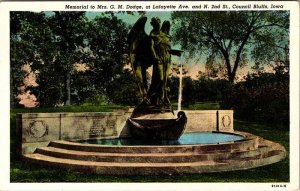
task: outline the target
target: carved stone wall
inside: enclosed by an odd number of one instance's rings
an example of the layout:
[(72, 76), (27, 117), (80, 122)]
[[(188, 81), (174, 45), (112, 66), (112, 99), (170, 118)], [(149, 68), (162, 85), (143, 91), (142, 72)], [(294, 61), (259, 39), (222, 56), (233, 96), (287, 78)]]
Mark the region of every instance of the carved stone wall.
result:
[(130, 115), (130, 114), (124, 112), (122, 113), (107, 112), (108, 113), (67, 113), (61, 115), (61, 139), (65, 140), (84, 139), (107, 138), (119, 137), (123, 129), (126, 125), (126, 122)]
[[(132, 115), (132, 110), (126, 111), (120, 110), (122, 111), (110, 112), (84, 113), (29, 113), (17, 114), (18, 147), (17, 149), (19, 154), (29, 153), (33, 153), (36, 148), (48, 145), (50, 141), (57, 140), (69, 140), (73, 141), (77, 140), (124, 137), (130, 137), (130, 133), (127, 124), (127, 119)], [(191, 110), (186, 111), (187, 121), (185, 132), (220, 131), (233, 131), (233, 110)]]
[(233, 110), (187, 110), (189, 111), (185, 111), (187, 116), (187, 123), (186, 127), (185, 132), (193, 132), (214, 131), (233, 131)]
[(36, 148), (48, 145), (50, 141), (57, 140), (77, 140), (88, 139), (107, 138), (128, 137), (129, 133), (126, 123), (131, 114), (130, 112), (120, 111), (116, 112), (83, 113), (29, 113), (17, 114), (18, 149), (19, 154), (29, 153), (33, 153)]

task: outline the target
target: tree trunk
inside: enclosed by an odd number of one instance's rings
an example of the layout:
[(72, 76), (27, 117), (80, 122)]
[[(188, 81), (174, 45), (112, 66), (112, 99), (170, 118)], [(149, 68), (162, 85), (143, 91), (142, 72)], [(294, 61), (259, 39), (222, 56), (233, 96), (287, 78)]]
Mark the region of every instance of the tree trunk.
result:
[(16, 104), (15, 103), (15, 98), (14, 93), (13, 80), (11, 76), (10, 81), (10, 106), (11, 108), (15, 108)]
[(234, 66), (230, 76), (228, 76), (230, 82), (233, 83), (234, 83), (234, 81), (236, 74), (241, 58), (241, 57), (244, 47), (248, 40), (250, 36), (251, 32), (250, 28), (246, 35), (241, 44), (237, 52), (236, 59), (234, 63)]
[(235, 75), (234, 73), (231, 73), (228, 77), (229, 82), (233, 84), (234, 83)]
[(233, 84), (234, 83), (235, 75), (235, 71), (234, 73), (231, 69), (231, 66), (229, 56), (228, 56), (226, 57), (225, 58), (226, 67), (227, 71), (228, 81)]
[(68, 71), (65, 73), (65, 91), (64, 93), (65, 97), (64, 95), (65, 99), (65, 104), (63, 105), (67, 106), (70, 106), (71, 102), (70, 83), (70, 77), (71, 79), (70, 74)]

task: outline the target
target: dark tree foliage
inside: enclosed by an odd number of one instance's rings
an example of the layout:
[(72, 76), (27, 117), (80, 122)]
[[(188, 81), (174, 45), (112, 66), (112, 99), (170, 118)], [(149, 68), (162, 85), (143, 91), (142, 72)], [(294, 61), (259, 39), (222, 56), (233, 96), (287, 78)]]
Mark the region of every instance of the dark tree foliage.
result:
[(124, 70), (123, 70), (121, 74), (116, 76), (113, 82), (108, 85), (107, 84), (107, 88), (110, 93), (108, 97), (110, 101), (116, 104), (130, 106), (135, 106), (139, 104), (142, 101), (140, 96), (138, 94), (137, 84), (133, 82), (136, 80), (135, 79), (132, 70), (126, 69)]
[(236, 118), (247, 120), (252, 120), (270, 123), (275, 124), (289, 124), (289, 76), (288, 72), (275, 68), (276, 73), (264, 73), (247, 75), (244, 81), (236, 84), (234, 88), (227, 94), (227, 98), (222, 101), (223, 108), (227, 108), (234, 109)]
[[(44, 13), (18, 12), (11, 12), (11, 86), (13, 90), (11, 97), (16, 98), (19, 93), (18, 90), (24, 78), (21, 68), (24, 64), (30, 64), (33, 71), (37, 71), (37, 79), (38, 87), (28, 87), (31, 91), (38, 99), (40, 106), (54, 106), (58, 104), (70, 105), (71, 96), (74, 104), (78, 104), (83, 103), (86, 99), (92, 100), (98, 97), (107, 97), (109, 102), (111, 96), (117, 101), (116, 90), (111, 84), (116, 84), (115, 80), (123, 79), (123, 75), (127, 76), (128, 80), (132, 80), (127, 73), (123, 71), (124, 66), (127, 62), (127, 54), (128, 50), (126, 42), (126, 38), (128, 33), (128, 26), (122, 21), (115, 16), (103, 14), (90, 21), (87, 20), (84, 12), (48, 12)], [(85, 64), (89, 69), (84, 72), (79, 72), (74, 69), (74, 64)], [(19, 101), (15, 98), (15, 102)]]
[(18, 106), (18, 102), (17, 95), (20, 93), (19, 88), (22, 84), (25, 74), (22, 70), (22, 66), (29, 63), (32, 67), (33, 64), (41, 64), (41, 53), (46, 52), (47, 53), (45, 45), (49, 40), (50, 33), (44, 13), (22, 12), (10, 12), (10, 71), (11, 79), (10, 77), (11, 97), (11, 106), (13, 107)]
[(228, 80), (233, 83), (235, 79), (238, 68), (246, 64), (250, 59), (266, 63), (270, 63), (275, 58), (279, 58), (285, 55), (284, 48), (288, 46), (289, 11), (239, 11), (219, 12), (215, 11), (203, 12), (172, 12), (172, 18), (175, 28), (175, 32), (174, 37), (175, 41), (181, 44), (182, 48), (192, 53), (206, 56), (208, 63), (221, 63), (225, 65)]
[[(74, 73), (74, 64), (81, 61), (83, 54), (81, 50), (85, 45), (85, 34), (87, 30), (85, 12), (54, 12), (54, 15), (48, 17), (48, 24), (51, 29), (52, 34), (51, 35), (52, 40), (50, 45), (52, 49), (48, 50), (52, 55), (49, 57), (44, 57), (45, 59), (49, 59), (50, 63), (46, 64), (43, 66), (37, 66), (36, 70), (37, 69), (42, 71), (40, 77), (40, 88), (48, 87), (51, 83), (47, 82), (51, 75), (57, 80), (56, 84), (60, 84), (59, 88), (50, 93), (55, 93), (55, 91), (59, 90), (63, 93), (62, 102), (66, 105), (71, 105), (71, 78)], [(50, 64), (50, 68), (54, 70), (49, 73), (48, 68)], [(42, 90), (40, 95), (45, 93)], [(47, 73), (50, 75), (43, 75)]]
[[(70, 105), (70, 92), (71, 76), (73, 72), (73, 66), (76, 62), (80, 62), (82, 55), (79, 50), (84, 46), (84, 36), (86, 28), (85, 23), (85, 12), (49, 12), (45, 13), (19, 12), (12, 12), (11, 15), (11, 72), (12, 80), (16, 75), (14, 73), (19, 71), (21, 66), (25, 64), (30, 64), (32, 70), (38, 72), (37, 79), (38, 87), (28, 87), (31, 91), (38, 99), (40, 106), (53, 106), (62, 102), (66, 105)], [(20, 83), (14, 82), (12, 87), (19, 87)]]
[(89, 79), (94, 88), (99, 94), (103, 94), (110, 97), (114, 90), (111, 88), (111, 84), (117, 79), (119, 75), (123, 75), (123, 69), (125, 65), (128, 61), (128, 49), (126, 41), (127, 36), (128, 32), (128, 28), (124, 22), (114, 16), (100, 16), (89, 22), (89, 31), (87, 32), (88, 42), (88, 47), (90, 51), (90, 57), (88, 57), (86, 62), (91, 69), (89, 72), (90, 77)]
[(196, 90), (194, 85), (194, 81), (189, 77), (185, 77), (183, 78), (183, 82), (182, 99), (182, 104), (188, 107), (190, 105), (195, 103), (196, 99)]
[(179, 78), (174, 76), (172, 76), (169, 78), (169, 82), (170, 86), (169, 84), (170, 90), (170, 94), (169, 92), (171, 102), (176, 102), (178, 101), (179, 89)]
[(197, 100), (203, 102), (207, 101), (209, 102), (220, 101), (224, 99), (228, 90), (232, 87), (232, 84), (231, 84), (226, 80), (219, 79), (215, 80), (202, 76), (204, 77), (198, 77), (200, 78), (193, 83), (195, 83), (196, 95)]

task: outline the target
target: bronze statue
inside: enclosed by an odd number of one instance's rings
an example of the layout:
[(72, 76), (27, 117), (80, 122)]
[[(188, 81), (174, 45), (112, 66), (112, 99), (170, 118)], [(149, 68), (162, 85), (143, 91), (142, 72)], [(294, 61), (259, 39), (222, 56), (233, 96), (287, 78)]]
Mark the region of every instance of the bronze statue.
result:
[[(151, 24), (153, 28), (149, 35), (146, 34), (144, 28), (148, 17), (141, 17), (134, 25), (130, 32), (128, 36), (128, 42), (130, 46), (130, 61), (132, 65), (133, 70), (137, 80), (140, 93), (143, 99), (143, 101), (140, 106), (144, 108), (150, 108), (162, 111), (172, 111), (171, 105), (168, 94), (169, 90), (168, 83), (168, 79), (171, 61), (171, 55), (175, 55), (180, 56), (182, 51), (176, 50), (172, 50), (170, 45), (171, 37), (169, 33), (171, 25), (169, 21), (164, 21), (161, 27), (161, 20), (155, 17), (151, 19)], [(150, 87), (148, 88), (146, 71), (149, 66), (153, 66), (153, 70), (151, 82)]]

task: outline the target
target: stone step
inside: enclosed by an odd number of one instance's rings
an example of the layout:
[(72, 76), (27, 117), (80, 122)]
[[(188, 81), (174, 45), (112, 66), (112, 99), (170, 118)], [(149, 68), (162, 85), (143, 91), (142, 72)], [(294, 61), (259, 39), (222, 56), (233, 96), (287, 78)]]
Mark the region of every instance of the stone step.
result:
[(272, 150), (270, 151), (265, 153), (259, 156), (248, 157), (244, 158), (237, 158), (225, 160), (220, 160), (216, 162), (226, 162), (232, 164), (234, 164), (234, 169), (232, 170), (241, 170), (248, 169), (248, 167), (252, 168), (267, 165), (272, 164), (278, 162), (286, 157), (286, 153), (285, 150)]
[(92, 152), (116, 153), (206, 153), (219, 151), (220, 152), (231, 152), (239, 150), (240, 151), (255, 150), (258, 146), (258, 138), (252, 138), (254, 139), (249, 139), (242, 141), (224, 143), (216, 144), (210, 144), (188, 145), (173, 145), (155, 146), (157, 145), (151, 146), (112, 146), (102, 145), (84, 144), (73, 142), (60, 140), (58, 141), (54, 141), (50, 142), (49, 146), (64, 149), (81, 151)]
[(189, 162), (213, 160), (218, 160), (232, 158), (237, 157), (242, 158), (251, 157), (263, 154), (267, 152), (272, 148), (265, 146), (267, 147), (261, 147), (255, 150), (243, 151), (228, 152), (226, 153), (217, 151), (208, 153), (181, 152), (173, 153), (113, 153), (95, 152), (91, 152), (71, 150), (53, 147), (44, 147), (36, 149), (36, 153), (59, 158), (60, 158), (89, 161), (108, 162), (155, 162), (159, 163), (170, 162)]
[(159, 163), (170, 162), (188, 162), (204, 160), (208, 160), (209, 155), (189, 152), (181, 153), (114, 153), (94, 152), (80, 151), (63, 149), (59, 148), (51, 147), (44, 147), (36, 149), (36, 153), (59, 158), (89, 161), (106, 162), (133, 162), (131, 163), (140, 162), (155, 162)]
[(281, 150), (273, 150), (268, 152), (264, 155), (258, 157), (238, 158), (216, 161), (205, 161), (189, 162), (173, 163), (169, 162), (161, 163), (146, 162), (142, 163), (118, 162), (103, 162), (87, 161), (68, 159), (58, 158), (37, 153), (24, 155), (24, 158), (29, 161), (37, 163), (42, 165), (53, 166), (66, 169), (79, 171), (84, 172), (91, 172), (101, 174), (113, 174), (117, 175), (132, 174), (144, 175), (151, 174), (170, 174), (193, 173), (215, 172), (226, 171), (239, 170), (251, 168), (273, 163), (282, 160), (285, 156), (285, 151)]

